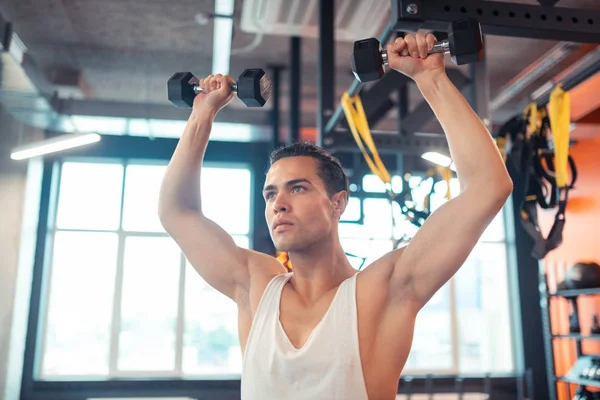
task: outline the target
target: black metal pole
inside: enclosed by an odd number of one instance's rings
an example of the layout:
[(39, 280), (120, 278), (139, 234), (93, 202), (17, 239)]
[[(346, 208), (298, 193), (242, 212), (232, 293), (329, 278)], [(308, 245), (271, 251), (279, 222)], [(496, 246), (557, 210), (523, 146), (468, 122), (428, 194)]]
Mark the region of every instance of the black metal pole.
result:
[(270, 67), (272, 76), (271, 78), (272, 84), (272, 101), (273, 107), (271, 112), (272, 130), (273, 134), (272, 145), (273, 148), (278, 148), (281, 144), (281, 140), (279, 139), (280, 131), (280, 86), (280, 73), (283, 67), (276, 65)]
[(299, 141), (299, 130), (301, 110), (300, 111), (301, 86), (300, 82), (301, 76), (300, 72), (301, 66), (301, 39), (298, 37), (292, 37), (291, 40), (290, 81), (289, 122), (289, 127), (288, 144), (294, 143)]
[(325, 125), (328, 119), (333, 113), (335, 90), (334, 71), (335, 67), (334, 42), (334, 0), (321, 0), (319, 3), (319, 41), (318, 72), (318, 101), (317, 124), (317, 132), (316, 145), (322, 145), (325, 134)]
[[(332, 116), (327, 121), (325, 128), (325, 133), (331, 133), (335, 128), (338, 123), (344, 116), (342, 106), (339, 104)], [(393, 32), (394, 24), (392, 20), (386, 27), (383, 32), (379, 38), (380, 44), (385, 45), (388, 41)], [(362, 87), (362, 83), (355, 78), (351, 84), (348, 90), (348, 94), (352, 96), (358, 93)], [(348, 60), (349, 65), (351, 60)]]

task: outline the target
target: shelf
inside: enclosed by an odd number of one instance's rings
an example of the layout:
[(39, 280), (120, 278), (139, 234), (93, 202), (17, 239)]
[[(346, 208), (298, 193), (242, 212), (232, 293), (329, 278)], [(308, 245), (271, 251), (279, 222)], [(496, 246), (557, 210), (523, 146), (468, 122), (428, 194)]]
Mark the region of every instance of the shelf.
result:
[(585, 340), (600, 340), (600, 334), (585, 335), (577, 334), (573, 334), (558, 335), (554, 335), (551, 337), (556, 338), (568, 339)]
[(550, 294), (551, 297), (563, 297), (570, 298), (579, 296), (592, 295), (600, 295), (600, 288), (591, 288), (589, 289), (582, 289), (564, 290), (560, 290), (553, 294)]
[(565, 382), (572, 383), (584, 386), (589, 386), (593, 387), (600, 388), (600, 381), (583, 379), (578, 378), (574, 378), (566, 376), (562, 376), (564, 377), (558, 377), (555, 379)]

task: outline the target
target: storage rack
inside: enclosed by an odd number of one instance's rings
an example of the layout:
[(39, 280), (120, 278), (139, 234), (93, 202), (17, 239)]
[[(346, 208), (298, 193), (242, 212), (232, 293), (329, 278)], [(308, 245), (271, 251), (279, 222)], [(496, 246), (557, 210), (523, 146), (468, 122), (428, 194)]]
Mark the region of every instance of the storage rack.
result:
[(600, 381), (576, 378), (567, 376), (556, 376), (555, 361), (553, 349), (553, 342), (556, 340), (571, 340), (575, 342), (577, 358), (583, 356), (582, 346), (581, 342), (584, 340), (600, 340), (600, 334), (596, 334), (584, 335), (579, 333), (557, 334), (552, 334), (550, 311), (550, 299), (554, 297), (561, 297), (569, 300), (573, 308), (572, 311), (579, 326), (579, 318), (577, 301), (580, 296), (595, 296), (600, 295), (600, 288), (565, 290), (558, 290), (554, 293), (549, 293), (548, 286), (547, 275), (545, 271), (545, 266), (540, 261), (539, 270), (539, 278), (540, 304), (542, 308), (542, 321), (544, 337), (544, 344), (549, 395), (549, 400), (557, 400), (559, 383), (563, 382), (562, 386), (568, 395), (567, 398), (571, 399), (570, 385), (567, 383), (583, 386), (600, 388)]

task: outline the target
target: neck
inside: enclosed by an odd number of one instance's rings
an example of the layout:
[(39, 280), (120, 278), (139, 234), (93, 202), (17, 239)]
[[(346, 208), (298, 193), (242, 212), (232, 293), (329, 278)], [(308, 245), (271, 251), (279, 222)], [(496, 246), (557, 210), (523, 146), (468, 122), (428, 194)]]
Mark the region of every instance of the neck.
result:
[(356, 271), (351, 265), (339, 241), (333, 238), (319, 242), (301, 252), (290, 252), (289, 256), (292, 263), (293, 276), (290, 281), (298, 293), (307, 300), (319, 298), (324, 293), (339, 285), (345, 280), (354, 275)]

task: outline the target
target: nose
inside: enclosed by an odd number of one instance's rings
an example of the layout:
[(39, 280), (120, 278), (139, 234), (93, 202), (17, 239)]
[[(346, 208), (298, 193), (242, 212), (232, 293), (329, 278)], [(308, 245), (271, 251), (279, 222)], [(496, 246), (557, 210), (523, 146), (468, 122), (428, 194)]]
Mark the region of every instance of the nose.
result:
[(273, 202), (273, 210), (276, 214), (278, 213), (285, 212), (289, 212), (290, 207), (288, 202), (284, 195), (281, 193), (279, 193)]

